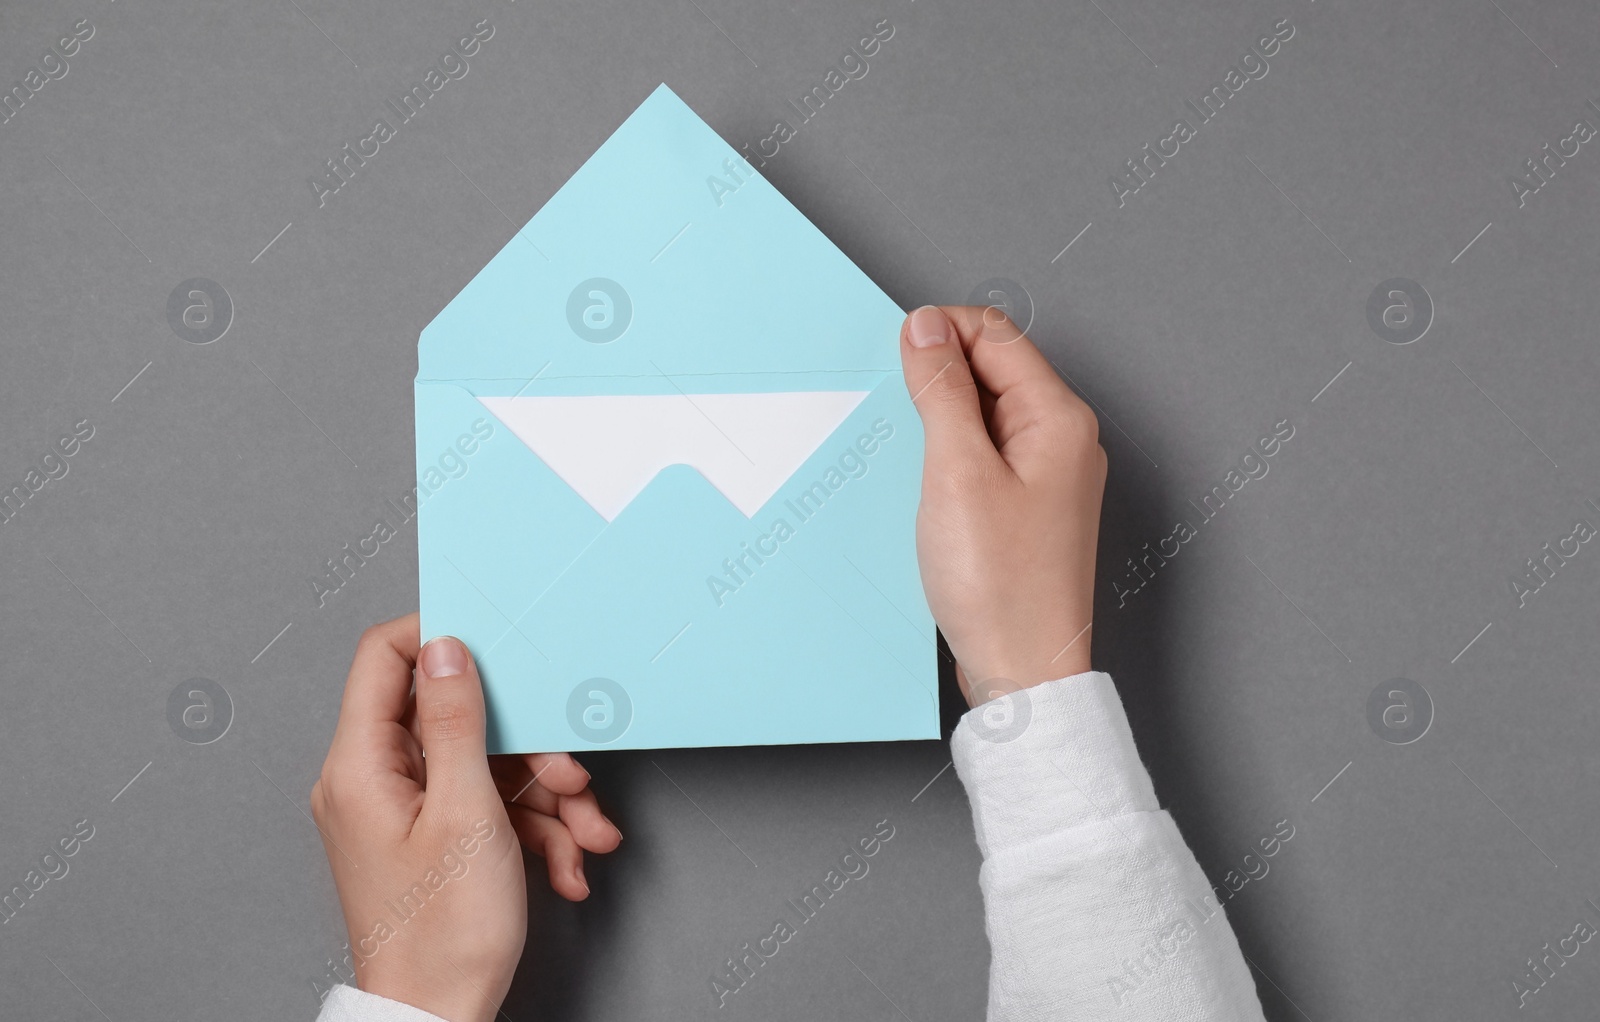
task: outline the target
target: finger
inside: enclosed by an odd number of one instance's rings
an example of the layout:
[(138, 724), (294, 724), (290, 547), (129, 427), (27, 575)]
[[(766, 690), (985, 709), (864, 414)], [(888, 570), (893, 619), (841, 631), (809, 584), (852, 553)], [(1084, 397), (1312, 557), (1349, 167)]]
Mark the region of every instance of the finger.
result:
[(986, 430), (977, 387), (962, 346), (948, 316), (937, 307), (926, 306), (911, 312), (901, 330), (901, 352), (906, 385), (924, 426), (926, 464), (945, 467), (965, 459), (993, 457), (994, 449)]
[(558, 795), (575, 795), (586, 789), (590, 779), (589, 773), (565, 753), (538, 753), (532, 754), (499, 755), (490, 757), (491, 771), (503, 801), (520, 803), (541, 812), (556, 815)]
[(401, 726), (407, 731), (420, 749), (421, 745), (421, 733), (417, 721), (415, 699), (413, 698), (408, 701), (407, 707), (402, 716), (400, 722)]
[(485, 703), (478, 672), (468, 651), (460, 641), (449, 636), (432, 639), (419, 653), (416, 682), (416, 720), (427, 765), (429, 797), (439, 788), (452, 803), (463, 797), (481, 798), (495, 791), (485, 749)]
[(1060, 449), (1061, 441), (1084, 441), (1077, 446), (1093, 446), (1098, 440), (1098, 424), (1090, 407), (1069, 387), (1046, 356), (1005, 315), (992, 307), (962, 306), (944, 308), (958, 334), (979, 387), (993, 402), (985, 402), (989, 435), (1006, 460), (1016, 468), (1018, 459), (1036, 451)]
[(982, 386), (999, 398), (1017, 387), (1047, 386), (1059, 392), (1067, 392), (1067, 388), (1049, 361), (1031, 340), (1003, 313), (991, 306), (947, 306), (941, 308), (954, 327), (968, 356), (975, 377)]
[(502, 801), (509, 804), (515, 803), (551, 816), (557, 815), (559, 796), (545, 787), (536, 777), (530, 774), (521, 756), (506, 756), (490, 757), (491, 773)]
[(412, 614), (368, 628), (359, 639), (342, 700), (335, 741), (376, 724), (402, 721), (407, 710), (412, 686), (412, 674), (420, 643), (418, 614)]
[(395, 743), (403, 749), (410, 768), (408, 776), (412, 777), (419, 789), (426, 789), (426, 762), (423, 756), (420, 733), (416, 723), (415, 700), (411, 697), (399, 723), (403, 733), (395, 736)]
[(594, 792), (586, 789), (577, 795), (560, 795), (558, 813), (560, 818), (579, 845), (589, 851), (603, 853), (612, 851), (623, 841), (620, 829), (600, 811)]
[(513, 827), (523, 845), (530, 851), (545, 858), (552, 890), (571, 901), (581, 901), (589, 897), (590, 891), (582, 870), (582, 851), (565, 824), (555, 818), (541, 814), (514, 804), (508, 810)]
[[(530, 809), (548, 816), (559, 817), (568, 827), (581, 847), (593, 852), (611, 852), (620, 844), (622, 839), (620, 828), (601, 811), (594, 793), (581, 783), (569, 786), (572, 790), (555, 793), (543, 783), (555, 770), (549, 759), (562, 756), (568, 764), (572, 761), (563, 754), (531, 754), (527, 756), (500, 756), (491, 758), (491, 771), (503, 801)], [(530, 775), (526, 761), (545, 761), (540, 774)], [(587, 780), (587, 772), (578, 767), (581, 778)]]
[(527, 754), (521, 758), (528, 771), (547, 789), (560, 795), (574, 795), (588, 787), (591, 775), (568, 754), (564, 753), (539, 753)]

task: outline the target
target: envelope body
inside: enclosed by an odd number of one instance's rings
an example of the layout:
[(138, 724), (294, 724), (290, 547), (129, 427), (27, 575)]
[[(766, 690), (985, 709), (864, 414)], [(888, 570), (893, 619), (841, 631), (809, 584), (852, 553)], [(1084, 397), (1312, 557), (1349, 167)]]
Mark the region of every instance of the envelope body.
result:
[(420, 592), (423, 636), (457, 635), (475, 654), (488, 698), (490, 753), (926, 739), (938, 737), (935, 630), (918, 577), (913, 534), (923, 458), (921, 425), (901, 377), (897, 344), (903, 311), (663, 84), (421, 333), (416, 394)]

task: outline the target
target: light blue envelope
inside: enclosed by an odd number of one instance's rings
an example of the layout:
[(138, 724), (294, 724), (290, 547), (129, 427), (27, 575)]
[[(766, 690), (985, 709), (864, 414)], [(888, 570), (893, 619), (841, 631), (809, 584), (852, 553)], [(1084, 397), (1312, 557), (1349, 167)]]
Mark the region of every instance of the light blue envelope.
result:
[(926, 739), (939, 737), (935, 630), (919, 581), (913, 536), (923, 457), (921, 423), (903, 385), (897, 344), (903, 311), (664, 85), (658, 88), (421, 333), (416, 394), (420, 592), (423, 636), (458, 635), (476, 655), (488, 697), (490, 753)]

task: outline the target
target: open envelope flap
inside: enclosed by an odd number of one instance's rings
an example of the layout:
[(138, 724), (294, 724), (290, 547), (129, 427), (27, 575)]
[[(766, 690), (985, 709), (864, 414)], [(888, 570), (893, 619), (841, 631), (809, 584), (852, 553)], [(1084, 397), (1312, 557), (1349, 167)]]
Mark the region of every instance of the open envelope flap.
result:
[(632, 377), (651, 382), (661, 394), (673, 391), (665, 378), (679, 375), (861, 371), (899, 372), (898, 321), (903, 313), (757, 172), (663, 84), (424, 330), (419, 347), (419, 380), (554, 380), (569, 377)]

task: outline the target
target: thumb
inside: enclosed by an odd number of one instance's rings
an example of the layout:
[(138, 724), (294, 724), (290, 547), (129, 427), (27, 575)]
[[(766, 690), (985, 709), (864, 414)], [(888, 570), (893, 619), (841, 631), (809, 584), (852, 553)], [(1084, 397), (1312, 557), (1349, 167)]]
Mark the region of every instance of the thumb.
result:
[(906, 385), (924, 425), (927, 466), (948, 465), (952, 460), (995, 453), (984, 423), (977, 386), (954, 324), (942, 310), (931, 305), (914, 310), (907, 318), (901, 334), (901, 352)]
[(415, 685), (416, 721), (427, 764), (427, 791), (443, 790), (452, 797), (484, 790), (495, 791), (487, 760), (485, 741), (485, 702), (477, 669), (468, 650), (458, 639), (447, 636), (435, 638), (422, 647), (418, 657)]

